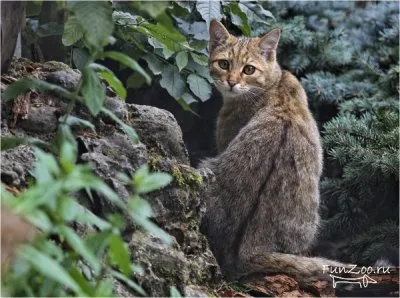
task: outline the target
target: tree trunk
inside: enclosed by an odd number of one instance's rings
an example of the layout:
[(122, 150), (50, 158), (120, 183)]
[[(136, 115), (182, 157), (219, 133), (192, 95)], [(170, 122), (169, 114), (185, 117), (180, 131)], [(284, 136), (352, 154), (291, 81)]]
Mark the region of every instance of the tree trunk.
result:
[(25, 1), (1, 1), (1, 54), (1, 73), (6, 72), (9, 66), (14, 53), (17, 40), (21, 27), (24, 16), (25, 6)]

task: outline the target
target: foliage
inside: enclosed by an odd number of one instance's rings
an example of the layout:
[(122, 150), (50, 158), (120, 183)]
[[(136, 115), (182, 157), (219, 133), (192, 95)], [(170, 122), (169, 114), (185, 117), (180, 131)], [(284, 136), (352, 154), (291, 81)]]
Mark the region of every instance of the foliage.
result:
[[(260, 4), (246, 1), (214, 1), (141, 1), (119, 2), (113, 3), (112, 21), (104, 10), (99, 11), (102, 17), (96, 17), (91, 14), (93, 3), (89, 2), (81, 2), (72, 6), (75, 12), (64, 25), (64, 33), (62, 39), (64, 45), (72, 48), (72, 60), (77, 67), (86, 62), (88, 53), (85, 49), (97, 44), (104, 44), (104, 40), (97, 40), (99, 23), (106, 22), (109, 33), (115, 24), (114, 34), (116, 38), (115, 47), (139, 62), (135, 67), (130, 66), (134, 71), (127, 80), (127, 88), (138, 88), (150, 83), (149, 77), (142, 72), (140, 66), (144, 67), (149, 74), (173, 97), (180, 103), (185, 110), (190, 110), (190, 104), (199, 100), (206, 101), (211, 97), (211, 90), (212, 80), (208, 72), (208, 25), (211, 19), (223, 20), (227, 24), (232, 23), (234, 28), (244, 35), (258, 34), (266, 30), (274, 19), (271, 13), (263, 8)], [(102, 78), (112, 85), (121, 97), (125, 97), (126, 93), (120, 91), (120, 82), (110, 82), (109, 76), (109, 70), (101, 72)], [(60, 24), (53, 24), (48, 26), (56, 31)], [(44, 31), (41, 25), (36, 31)], [(84, 39), (85, 35), (91, 39)], [(87, 13), (86, 17), (80, 17)]]
[[(130, 278), (135, 274), (143, 274), (143, 270), (132, 262), (129, 250), (121, 235), (124, 228), (123, 216), (130, 217), (139, 226), (169, 244), (171, 240), (169, 235), (153, 223), (150, 219), (153, 215), (150, 204), (140, 196), (168, 185), (172, 179), (170, 175), (163, 173), (150, 173), (147, 165), (143, 165), (130, 177), (121, 174), (120, 179), (132, 187), (133, 194), (127, 201), (123, 201), (104, 181), (94, 175), (89, 165), (77, 163), (77, 145), (71, 126), (83, 126), (95, 131), (94, 125), (87, 121), (71, 115), (76, 104), (85, 105), (93, 116), (103, 113), (118, 123), (123, 131), (130, 137), (133, 142), (138, 142), (138, 138), (133, 128), (125, 124), (110, 111), (104, 108), (105, 89), (101, 83), (101, 78), (105, 79), (123, 99), (127, 91), (111, 70), (94, 62), (105, 57), (116, 60), (140, 74), (148, 82), (152, 81), (146, 71), (133, 59), (120, 52), (104, 51), (104, 47), (113, 40), (112, 6), (106, 2), (67, 2), (71, 15), (64, 27), (63, 41), (67, 44), (79, 41), (85, 48), (85, 60), (80, 65), (81, 77), (76, 89), (72, 92), (60, 87), (32, 78), (25, 78), (10, 85), (2, 95), (3, 100), (12, 100), (18, 95), (34, 88), (39, 91), (51, 91), (57, 93), (70, 101), (67, 113), (60, 118), (57, 133), (52, 142), (44, 143), (32, 138), (2, 137), (2, 150), (6, 150), (22, 144), (29, 144), (33, 147), (37, 161), (32, 174), (34, 181), (25, 191), (13, 196), (2, 187), (2, 204), (9, 206), (11, 210), (26, 219), (41, 231), (33, 244), (25, 246), (18, 250), (18, 255), (10, 270), (2, 279), (3, 291), (10, 296), (77, 296), (104, 297), (114, 295), (111, 281), (108, 277), (112, 277), (131, 287), (138, 295), (146, 295), (145, 291)], [(76, 195), (83, 192), (90, 196), (92, 192), (96, 192), (119, 208), (118, 213), (108, 214), (107, 218), (99, 218), (76, 201)], [(84, 232), (71, 227), (83, 227)]]
[(321, 185), (322, 213), (324, 221), (323, 237), (332, 240), (351, 238), (352, 242), (349, 249), (349, 261), (370, 264), (386, 254), (390, 255), (390, 250), (398, 252), (398, 239), (399, 127), (399, 107), (398, 103), (399, 89), (399, 40), (398, 2), (363, 3), (349, 2), (285, 2), (264, 5), (277, 17), (277, 25), (283, 29), (279, 59), (282, 65), (300, 77), (309, 97), (310, 104), (321, 127), (326, 154), (324, 178)]

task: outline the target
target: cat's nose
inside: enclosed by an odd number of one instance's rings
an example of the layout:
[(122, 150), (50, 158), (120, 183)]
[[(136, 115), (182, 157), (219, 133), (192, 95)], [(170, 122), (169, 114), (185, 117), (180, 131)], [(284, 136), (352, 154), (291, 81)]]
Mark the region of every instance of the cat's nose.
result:
[(228, 84), (232, 89), (236, 84), (236, 82), (234, 81), (228, 80)]

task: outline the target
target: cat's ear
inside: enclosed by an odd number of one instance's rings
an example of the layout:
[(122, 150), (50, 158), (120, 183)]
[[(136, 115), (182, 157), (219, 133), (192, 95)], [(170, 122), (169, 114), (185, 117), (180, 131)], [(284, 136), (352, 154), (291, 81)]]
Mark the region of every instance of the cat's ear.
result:
[(227, 41), (230, 36), (229, 32), (227, 30), (223, 25), (223, 24), (216, 20), (212, 20), (209, 27), (209, 36), (210, 34), (209, 48), (210, 52), (212, 51), (218, 46), (223, 44)]
[(272, 55), (270, 54), (275, 54), (279, 42), (280, 36), (280, 29), (277, 28), (272, 30), (266, 34), (262, 37), (260, 39), (259, 45), (261, 52), (262, 55), (268, 58)]

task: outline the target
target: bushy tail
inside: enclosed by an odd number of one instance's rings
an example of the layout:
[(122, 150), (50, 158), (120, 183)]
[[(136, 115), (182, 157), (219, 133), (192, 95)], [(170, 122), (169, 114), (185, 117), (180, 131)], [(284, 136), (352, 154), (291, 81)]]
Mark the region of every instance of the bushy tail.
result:
[(348, 265), (336, 261), (315, 257), (315, 258), (299, 256), (290, 254), (276, 253), (267, 254), (254, 255), (250, 259), (240, 266), (239, 271), (244, 274), (240, 274), (244, 277), (244, 275), (257, 274), (282, 273), (293, 277), (299, 282), (308, 282), (318, 280), (331, 280), (329, 273), (330, 267), (348, 267)]

